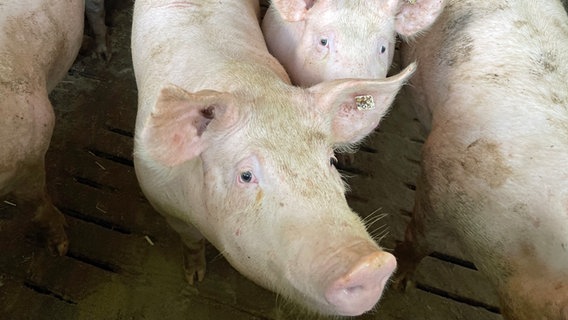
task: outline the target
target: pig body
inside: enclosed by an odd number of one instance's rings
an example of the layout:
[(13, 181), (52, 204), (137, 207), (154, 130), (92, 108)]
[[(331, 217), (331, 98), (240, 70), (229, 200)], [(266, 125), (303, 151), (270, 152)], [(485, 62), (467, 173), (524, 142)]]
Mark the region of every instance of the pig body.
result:
[(323, 81), (345, 78), (385, 78), (392, 62), (397, 34), (405, 38), (410, 37), (426, 29), (432, 24), (443, 9), (445, 0), (419, 0), (415, 1), (399, 0), (273, 0), (262, 22), (262, 28), (269, 51), (283, 64), (293, 83), (303, 86), (310, 86)]
[(46, 190), (44, 158), (49, 145), (54, 125), (54, 113), (47, 95), (64, 76), (74, 60), (81, 44), (83, 25), (84, 4), (82, 0), (70, 1), (50, 0), (48, 1), (14, 1), (3, 3), (0, 15), (0, 79), (0, 95), (2, 99), (0, 107), (0, 196), (12, 194), (17, 198), (17, 205), (21, 211), (34, 213), (34, 220), (46, 231), (50, 247), (60, 254), (65, 254), (68, 244), (64, 229), (64, 217), (53, 205)]
[[(132, 44), (133, 62), (139, 94), (134, 156), (136, 173), (144, 194), (180, 235), (185, 245), (185, 268), (188, 281), (202, 280), (205, 270), (203, 236), (216, 246), (236, 269), (252, 280), (319, 313), (353, 315), (367, 311), (377, 302), (396, 264), (393, 256), (383, 251), (370, 237), (360, 219), (348, 206), (344, 196), (344, 185), (337, 171), (330, 163), (333, 147), (358, 141), (375, 128), (402, 84), (412, 72), (413, 65), (399, 75), (385, 80), (348, 80), (325, 83), (307, 90), (291, 86), (283, 68), (267, 51), (258, 22), (258, 1), (204, 1), (137, 0), (134, 9)], [(377, 104), (376, 109), (363, 111), (354, 106), (354, 95), (371, 94)]]
[(462, 1), (452, 0), (429, 33), (401, 49), (404, 59), (418, 62), (420, 67), (408, 88), (422, 121), (430, 132), (422, 150), (422, 172), (418, 182), (414, 216), (407, 230), (406, 241), (395, 250), (402, 274), (409, 274), (420, 259), (430, 252), (431, 243), (447, 241), (447, 236), (454, 237), (466, 253), (471, 255), (477, 268), (488, 277), (499, 293), (503, 315), (508, 319), (568, 319), (568, 19), (560, 1)]

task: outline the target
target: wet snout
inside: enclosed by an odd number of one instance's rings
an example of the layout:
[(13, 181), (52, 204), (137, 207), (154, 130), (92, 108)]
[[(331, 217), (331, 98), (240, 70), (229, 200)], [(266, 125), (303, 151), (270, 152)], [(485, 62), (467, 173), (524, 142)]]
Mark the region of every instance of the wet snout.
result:
[(362, 257), (350, 266), (347, 272), (341, 275), (336, 279), (332, 280), (325, 292), (325, 297), (329, 304), (336, 310), (337, 314), (348, 316), (356, 316), (368, 311), (377, 303), (381, 296), (386, 283), (396, 268), (396, 262), (395, 258), (392, 254), (382, 251), (376, 251)]

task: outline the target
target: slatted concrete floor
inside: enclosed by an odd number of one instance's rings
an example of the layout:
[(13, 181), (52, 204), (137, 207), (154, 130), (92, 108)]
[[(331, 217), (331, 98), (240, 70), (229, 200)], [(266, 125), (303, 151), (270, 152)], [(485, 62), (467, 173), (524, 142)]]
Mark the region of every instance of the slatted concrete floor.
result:
[[(107, 66), (92, 57), (80, 57), (69, 76), (51, 93), (57, 114), (56, 129), (47, 159), (48, 165), (49, 189), (56, 204), (66, 216), (71, 243), (68, 256), (52, 257), (32, 232), (28, 216), (19, 213), (8, 202), (0, 205), (0, 319), (312, 319), (306, 315), (299, 314), (274, 294), (258, 287), (241, 276), (209, 245), (208, 250), (208, 272), (205, 280), (194, 288), (186, 285), (182, 271), (181, 244), (177, 236), (145, 200), (137, 184), (132, 163), (132, 138), (136, 107), (136, 91), (129, 51), (131, 3), (124, 0), (121, 5), (110, 10), (114, 57)], [(384, 224), (388, 234), (380, 244), (391, 249), (402, 239), (405, 226), (411, 215), (420, 148), (423, 140), (419, 125), (405, 104), (398, 102), (380, 128), (355, 156), (355, 163), (347, 170), (352, 191), (348, 195), (351, 206), (364, 217), (377, 209), (387, 216), (369, 227), (373, 233), (382, 234)], [(440, 243), (436, 253), (422, 262), (417, 273), (416, 286), (403, 293), (389, 289), (377, 310), (358, 319), (461, 319), (490, 320), (499, 319), (496, 296), (483, 278), (467, 260), (467, 256), (449, 242)]]

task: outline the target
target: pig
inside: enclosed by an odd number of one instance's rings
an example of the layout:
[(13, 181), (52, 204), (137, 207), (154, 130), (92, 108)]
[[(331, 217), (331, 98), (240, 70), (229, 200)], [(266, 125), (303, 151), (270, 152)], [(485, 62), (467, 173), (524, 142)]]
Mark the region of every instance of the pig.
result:
[(108, 62), (112, 56), (110, 41), (105, 21), (105, 11), (104, 0), (85, 0), (85, 13), (88, 22), (94, 34), (95, 42), (95, 46), (94, 50), (99, 58)]
[[(135, 130), (134, 156), (135, 172), (143, 192), (151, 204), (180, 236), (184, 245), (184, 267), (188, 283), (202, 280), (205, 273), (204, 238), (211, 242), (239, 272), (253, 281), (317, 313), (335, 315), (359, 315), (369, 310), (377, 303), (396, 265), (394, 256), (383, 250), (370, 236), (360, 218), (349, 208), (344, 195), (345, 187), (340, 175), (333, 165), (333, 148), (357, 143), (376, 127), (400, 88), (416, 68), (413, 63), (396, 76), (381, 80), (349, 79), (327, 82), (305, 89), (293, 86), (283, 68), (268, 52), (260, 29), (258, 0), (214, 0), (191, 1), (169, 0), (136, 0), (134, 7), (131, 47), (134, 71), (138, 90), (138, 108)], [(367, 103), (356, 104), (357, 98)]]
[(434, 242), (455, 242), (468, 254), (479, 271), (486, 276), (499, 295), (502, 314), (507, 319), (568, 319), (568, 17), (559, 0), (531, 1), (450, 0), (441, 16), (429, 32), (401, 48), (402, 61), (417, 61), (419, 68), (407, 88), (420, 119), (429, 133), (422, 150), (421, 173), (418, 179), (414, 212), (403, 242), (394, 251), (398, 260), (400, 286), (405, 287), (420, 259), (431, 252)]
[(273, 0), (262, 22), (262, 28), (269, 51), (283, 64), (294, 84), (302, 86), (312, 86), (323, 81), (345, 78), (385, 78), (393, 60), (396, 33), (406, 39), (427, 29), (436, 19), (445, 5), (446, 0)]
[(0, 196), (5, 197), (13, 194), (19, 211), (33, 213), (33, 219), (46, 233), (46, 237), (49, 247), (56, 253), (64, 255), (68, 248), (68, 239), (64, 230), (65, 220), (60, 211), (54, 206), (46, 189), (44, 158), (49, 145), (54, 126), (55, 115), (47, 95), (65, 75), (76, 57), (82, 41), (84, 0), (47, 0), (43, 1), (23, 0), (3, 2), (0, 14), (0, 80), (0, 140)]

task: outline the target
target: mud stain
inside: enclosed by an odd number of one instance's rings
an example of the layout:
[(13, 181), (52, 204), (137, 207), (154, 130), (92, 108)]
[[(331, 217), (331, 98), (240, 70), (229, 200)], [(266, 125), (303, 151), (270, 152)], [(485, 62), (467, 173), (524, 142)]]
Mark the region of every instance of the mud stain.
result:
[(497, 143), (483, 139), (478, 139), (469, 145), (466, 149), (463, 158), (460, 163), (464, 170), (469, 174), (483, 180), (488, 183), (491, 188), (496, 188), (504, 184), (508, 178), (512, 173), (512, 169), (507, 165)]

